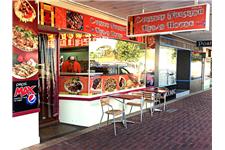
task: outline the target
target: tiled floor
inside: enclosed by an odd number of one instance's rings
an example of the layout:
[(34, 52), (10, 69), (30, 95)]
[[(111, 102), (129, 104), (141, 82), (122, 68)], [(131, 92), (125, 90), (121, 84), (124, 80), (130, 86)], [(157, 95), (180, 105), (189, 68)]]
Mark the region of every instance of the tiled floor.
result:
[(67, 124), (60, 123), (56, 123), (58, 124), (51, 125), (47, 127), (44, 127), (40, 129), (40, 134), (41, 142), (43, 142), (56, 138), (61, 137), (69, 133), (70, 133), (82, 130), (83, 129), (85, 129), (85, 127), (75, 126)]
[(111, 125), (80, 134), (75, 133), (68, 136), (44, 143), (43, 144), (31, 147), (30, 149), (59, 150), (212, 150), (212, 111), (211, 107), (212, 101), (212, 92), (213, 91), (209, 90), (183, 99), (170, 104), (168, 106), (169, 111), (163, 112), (157, 112), (151, 117), (149, 113), (145, 111), (142, 124), (139, 121), (139, 114), (128, 119), (137, 122), (134, 124), (129, 124), (127, 129), (123, 127), (119, 124), (117, 124), (117, 136), (114, 136), (113, 131), (113, 126)]

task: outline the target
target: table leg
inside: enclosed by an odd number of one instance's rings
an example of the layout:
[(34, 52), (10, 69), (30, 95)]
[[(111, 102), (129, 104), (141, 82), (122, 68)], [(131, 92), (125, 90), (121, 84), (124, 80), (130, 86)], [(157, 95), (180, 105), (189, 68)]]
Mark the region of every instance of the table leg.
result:
[(166, 92), (164, 95), (164, 111), (166, 111), (166, 94), (165, 96)]
[(125, 100), (123, 98), (123, 108), (122, 121), (123, 125), (127, 128), (126, 116), (125, 111)]
[(127, 127), (127, 123), (135, 123), (135, 122), (127, 120), (126, 118), (125, 109), (125, 105), (126, 107), (125, 103), (125, 99), (123, 99), (123, 111), (121, 121), (117, 121), (117, 122), (121, 122), (126, 129)]

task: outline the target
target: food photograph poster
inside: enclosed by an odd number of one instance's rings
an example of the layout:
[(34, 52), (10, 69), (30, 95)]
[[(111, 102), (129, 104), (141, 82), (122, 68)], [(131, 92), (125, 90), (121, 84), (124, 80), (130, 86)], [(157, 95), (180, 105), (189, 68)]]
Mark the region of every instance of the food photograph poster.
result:
[(30, 1), (15, 0), (13, 3), (13, 24), (12, 28), (13, 34), (12, 44), (13, 58), (12, 74), (13, 78), (13, 89), (12, 93), (13, 99), (12, 97), (13, 103), (13, 116), (17, 116), (27, 112), (27, 113), (31, 113), (33, 109), (33, 112), (38, 111), (38, 66), (37, 68), (38, 62), (38, 43), (37, 12), (37, 3), (34, 1)]

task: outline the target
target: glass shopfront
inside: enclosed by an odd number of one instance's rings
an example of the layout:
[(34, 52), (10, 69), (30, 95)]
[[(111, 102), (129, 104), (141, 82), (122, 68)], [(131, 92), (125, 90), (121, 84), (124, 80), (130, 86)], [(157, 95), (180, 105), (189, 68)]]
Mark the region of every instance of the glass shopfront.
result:
[[(60, 55), (62, 61), (61, 65), (60, 82), (60, 89), (59, 87), (60, 94), (66, 95), (69, 94), (71, 95), (88, 96), (116, 92), (116, 91), (134, 89), (142, 87), (145, 87), (146, 83), (145, 65), (146, 57), (146, 53), (145, 44), (141, 43), (137, 43), (128, 41), (124, 41), (112, 39), (97, 38), (93, 40), (90, 40), (88, 46), (85, 46), (73, 48), (61, 48)], [(80, 64), (80, 71), (73, 71), (69, 72), (64, 70), (63, 62), (64, 63), (69, 60), (71, 56), (75, 57), (74, 60)]]
[(90, 69), (91, 73), (99, 73), (99, 75), (92, 77), (90, 81), (91, 94), (95, 94), (95, 90), (102, 90), (103, 93), (113, 92), (116, 91), (141, 87), (145, 87), (145, 80), (141, 78), (141, 74), (145, 71), (145, 51), (144, 46), (146, 45), (134, 43), (129, 42), (110, 39), (97, 39), (96, 41), (90, 42), (89, 46), (90, 60)]
[(192, 92), (196, 92), (202, 90), (203, 86), (203, 81), (204, 83), (203, 78), (204, 71), (203, 68), (204, 70), (203, 61), (203, 57), (202, 53), (196, 52), (192, 52), (191, 55), (191, 78), (190, 91)]
[(164, 46), (160, 46), (159, 57), (159, 87), (169, 86), (171, 85), (175, 85), (176, 83), (176, 74), (177, 52), (175, 48), (166, 47)]

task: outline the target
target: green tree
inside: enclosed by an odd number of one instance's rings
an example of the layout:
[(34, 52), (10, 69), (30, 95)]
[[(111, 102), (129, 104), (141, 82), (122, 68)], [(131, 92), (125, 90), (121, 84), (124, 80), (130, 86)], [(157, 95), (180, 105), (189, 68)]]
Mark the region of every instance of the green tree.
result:
[(141, 50), (141, 46), (139, 44), (131, 43), (123, 41), (118, 41), (118, 42), (114, 51), (115, 58), (120, 61), (133, 62), (134, 62), (138, 61), (143, 54), (143, 52)]
[(93, 60), (98, 58), (97, 54), (93, 52), (90, 52), (90, 59), (94, 59)]

